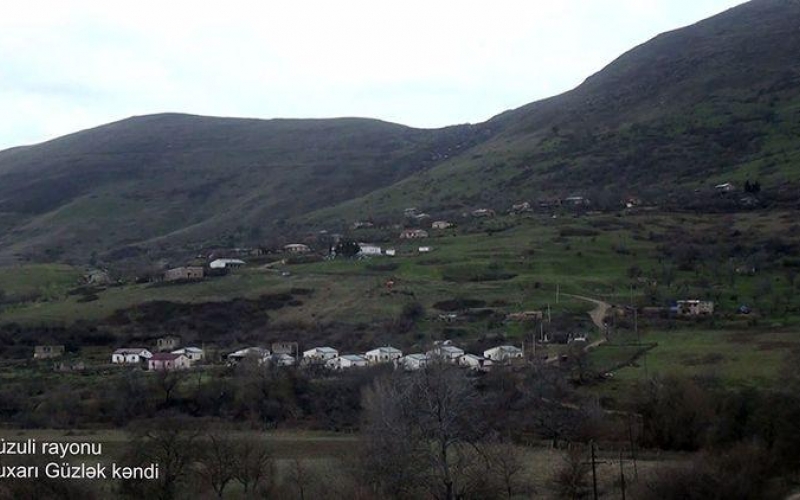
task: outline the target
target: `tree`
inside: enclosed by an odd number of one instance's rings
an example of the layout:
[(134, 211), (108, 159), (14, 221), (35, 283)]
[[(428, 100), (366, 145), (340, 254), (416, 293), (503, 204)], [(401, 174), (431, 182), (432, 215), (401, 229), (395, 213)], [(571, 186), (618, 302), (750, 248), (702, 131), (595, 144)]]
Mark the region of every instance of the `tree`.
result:
[(254, 492), (260, 487), (267, 493), (273, 489), (275, 476), (275, 465), (270, 448), (262, 441), (248, 439), (240, 443), (236, 450), (234, 465), (234, 478), (242, 485), (245, 495), (248, 496)]
[(123, 481), (120, 485), (120, 492), (124, 496), (135, 498), (154, 498), (160, 500), (173, 500), (176, 496), (178, 486), (188, 479), (190, 468), (198, 455), (198, 440), (200, 430), (193, 427), (186, 418), (166, 415), (143, 424), (134, 430), (130, 439), (124, 462), (133, 466), (140, 465), (145, 466), (155, 463), (159, 465), (160, 478), (156, 481), (138, 480)]
[(157, 390), (163, 395), (163, 399), (162, 404), (167, 408), (172, 402), (174, 394), (185, 377), (186, 373), (180, 370), (168, 370), (164, 369), (156, 372), (154, 379), (154, 383)]
[(365, 468), (371, 481), (386, 494), (393, 497), (416, 496), (413, 488), (419, 485), (435, 498), (449, 500), (467, 494), (471, 486), (469, 476), (474, 477), (475, 463), (483, 459), (478, 450), (482, 438), (490, 428), (489, 419), (485, 418), (485, 401), (480, 396), (473, 382), (465, 371), (444, 363), (433, 363), (423, 370), (410, 374), (398, 372), (377, 380), (364, 394), (366, 450)]
[(204, 443), (197, 461), (197, 474), (200, 481), (208, 484), (214, 491), (219, 499), (222, 499), (225, 488), (237, 475), (237, 450), (233, 441), (229, 437), (216, 433), (211, 433), (208, 437), (208, 442)]
[(336, 246), (334, 251), (338, 257), (340, 255), (346, 258), (352, 258), (356, 256), (362, 250), (357, 242), (350, 240), (341, 240)]
[(591, 468), (587, 455), (581, 447), (575, 446), (571, 446), (567, 451), (563, 458), (564, 462), (561, 467), (557, 470), (553, 478), (553, 482), (557, 491), (558, 498), (569, 500), (575, 500), (588, 497), (590, 492), (588, 476)]

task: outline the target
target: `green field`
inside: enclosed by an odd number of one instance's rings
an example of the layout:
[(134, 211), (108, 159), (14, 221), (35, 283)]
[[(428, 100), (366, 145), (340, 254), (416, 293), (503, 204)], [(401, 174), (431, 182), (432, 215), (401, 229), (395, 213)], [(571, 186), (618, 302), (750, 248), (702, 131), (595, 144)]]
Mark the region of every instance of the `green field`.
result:
[[(755, 275), (733, 273), (732, 268), (746, 262), (745, 258), (719, 262), (720, 245), (709, 234), (735, 234), (736, 244), (757, 257), (780, 236), (783, 246), (797, 244), (799, 236), (788, 230), (794, 220), (791, 214), (778, 212), (707, 215), (648, 213), (511, 217), (461, 221), (456, 229), (436, 232), (423, 242), (382, 241), (381, 246), (396, 248), (398, 256), (357, 260), (340, 260), (301, 264), (252, 265), (224, 277), (183, 284), (126, 284), (97, 291), (97, 300), (80, 302), (82, 295), (68, 292), (79, 284), (80, 270), (64, 265), (33, 265), (2, 269), (0, 287), (8, 295), (38, 292), (37, 299), (0, 306), (0, 322), (32, 325), (69, 324), (78, 320), (101, 321), (116, 311), (154, 300), (197, 303), (214, 302), (308, 289), (293, 306), (269, 311), (270, 322), (279, 325), (339, 323), (379, 333), (382, 322), (392, 321), (410, 304), (419, 303), (426, 314), (415, 326), (417, 339), (457, 336), (462, 340), (498, 333), (514, 339), (531, 333), (530, 326), (494, 320), (458, 321), (449, 325), (437, 320), (440, 301), (475, 300), (499, 319), (512, 312), (550, 309), (554, 317), (582, 321), (585, 331), (594, 331), (586, 315), (593, 305), (566, 295), (571, 293), (603, 299), (613, 304), (663, 305), (678, 298), (701, 298), (715, 300), (717, 310), (711, 321), (650, 325), (643, 317), (641, 342), (658, 345), (636, 364), (616, 370), (614, 385), (662, 372), (720, 378), (732, 384), (764, 384), (777, 378), (788, 353), (795, 347), (800, 314), (793, 300), (798, 280), (790, 283), (793, 262), (788, 255), (760, 268)], [(624, 345), (615, 347), (613, 343), (592, 352), (593, 364), (599, 372), (623, 365), (634, 357), (639, 348)], [(687, 245), (696, 257), (684, 266), (681, 255), (670, 254), (674, 245)], [(751, 317), (736, 317), (736, 308), (745, 302), (757, 310)], [(433, 248), (430, 253), (418, 253), (421, 244)], [(632, 343), (630, 337), (617, 343)], [(620, 331), (631, 331), (630, 323)]]

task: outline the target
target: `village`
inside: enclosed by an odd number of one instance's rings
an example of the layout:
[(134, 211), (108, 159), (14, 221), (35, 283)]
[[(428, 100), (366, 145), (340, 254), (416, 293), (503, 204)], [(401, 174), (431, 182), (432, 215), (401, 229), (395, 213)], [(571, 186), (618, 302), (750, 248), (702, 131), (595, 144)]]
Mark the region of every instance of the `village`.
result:
[[(201, 366), (232, 366), (247, 360), (265, 366), (288, 367), (313, 367), (336, 371), (386, 364), (409, 371), (419, 370), (434, 361), (442, 361), (474, 370), (487, 371), (494, 366), (522, 363), (526, 360), (551, 363), (566, 360), (561, 349), (536, 357), (536, 346), (588, 344), (591, 335), (584, 330), (565, 330), (545, 333), (542, 329), (538, 334), (529, 332), (517, 339), (521, 345), (500, 344), (476, 353), (466, 352), (452, 340), (431, 340), (429, 349), (420, 352), (404, 353), (400, 349), (387, 345), (358, 353), (343, 353), (331, 346), (318, 346), (301, 351), (299, 342), (274, 342), (270, 345), (232, 346), (226, 351), (207, 338), (214, 345), (212, 356), (205, 347), (196, 345), (182, 346), (180, 337), (171, 335), (159, 338), (151, 348), (137, 345), (119, 347), (110, 354), (110, 366), (139, 367), (149, 371), (168, 371), (189, 369)], [(403, 213), (406, 224), (385, 226), (379, 228), (394, 231), (396, 245), (385, 247), (375, 243), (357, 241), (358, 235), (377, 228), (373, 221), (354, 221), (347, 236), (323, 231), (306, 239), (304, 243), (288, 243), (277, 249), (219, 249), (199, 255), (187, 265), (165, 269), (162, 274), (148, 277), (150, 282), (179, 286), (186, 283), (219, 278), (246, 268), (258, 267), (279, 272), (284, 278), (291, 275), (286, 265), (294, 259), (312, 257), (323, 260), (346, 259), (398, 258), (435, 251), (433, 245), (414, 245), (416, 241), (428, 239), (456, 229), (457, 223), (444, 219), (433, 220), (430, 215), (415, 208), (406, 208)], [(648, 316), (667, 315), (684, 318), (702, 318), (714, 315), (714, 302), (706, 300), (685, 299), (673, 301), (669, 307), (633, 307), (633, 313)], [(528, 325), (550, 321), (549, 304), (546, 313), (542, 310), (510, 311), (504, 321)], [(632, 308), (609, 305), (608, 317), (593, 320), (600, 334), (599, 343), (608, 338), (610, 326), (616, 316)], [(541, 201), (538, 208), (550, 209), (563, 206), (582, 209), (592, 203), (582, 196), (573, 196), (560, 200)], [(59, 358), (65, 354), (64, 346), (36, 346), (33, 358), (38, 360)], [(488, 208), (480, 208), (461, 214), (462, 218), (473, 221), (497, 217), (496, 211)], [(111, 281), (106, 271), (94, 270), (86, 274), (84, 280), (87, 285), (103, 285)], [(465, 311), (447, 311), (434, 316), (441, 323), (455, 323), (464, 319)], [(528, 201), (513, 204), (506, 214), (512, 217), (531, 213), (533, 209)], [(640, 200), (629, 196), (623, 203), (627, 210), (640, 205)], [(390, 277), (383, 284), (390, 292), (396, 281)], [(73, 369), (84, 368), (84, 362), (68, 365)]]

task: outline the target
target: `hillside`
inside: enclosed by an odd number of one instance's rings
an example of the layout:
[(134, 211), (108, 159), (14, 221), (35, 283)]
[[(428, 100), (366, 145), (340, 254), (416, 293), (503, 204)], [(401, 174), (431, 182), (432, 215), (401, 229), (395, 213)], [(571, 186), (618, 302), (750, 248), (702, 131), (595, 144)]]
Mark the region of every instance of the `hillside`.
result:
[(572, 91), (501, 114), (484, 124), (502, 132), (463, 155), (365, 198), (338, 208), (344, 214), (362, 213), (364, 205), (390, 207), (419, 205), (428, 210), (473, 208), (477, 205), (489, 205), (502, 209), (519, 200), (582, 194), (594, 199), (617, 203), (625, 196), (635, 195), (653, 201), (682, 197), (688, 192), (731, 181), (742, 184), (748, 179), (758, 179), (770, 192), (795, 193), (800, 172), (800, 74), (800, 30), (800, 2), (792, 0), (755, 0), (689, 27), (665, 33), (623, 55)]
[(625, 54), (572, 91), (501, 114), (480, 125), (421, 130), (367, 119), (311, 120), (242, 120), (167, 114), (132, 118), (37, 145), (0, 152), (0, 262), (22, 259), (86, 261), (94, 251), (107, 260), (148, 254), (150, 258), (180, 249), (188, 254), (202, 245), (272, 243), (313, 228), (341, 228), (353, 220), (373, 216), (396, 216), (406, 206), (419, 206), (432, 214), (488, 206), (501, 210), (518, 201), (581, 193), (601, 205), (616, 206), (624, 195), (683, 207), (696, 192), (718, 183), (758, 180), (767, 195), (795, 196), (800, 171), (800, 63), (800, 2), (793, 0), (755, 0), (700, 23), (659, 36)]
[(438, 130), (419, 130), (375, 120), (357, 119), (317, 120), (243, 120), (167, 114), (131, 118), (31, 147), (17, 148), (0, 153), (0, 258), (23, 257), (37, 259), (87, 259), (92, 250), (109, 259), (132, 256), (166, 245), (191, 248), (193, 244), (235, 244), (270, 241), (285, 218), (352, 199), (405, 177), (436, 162), (453, 148), (474, 141), (479, 133), (477, 127), (454, 127)]

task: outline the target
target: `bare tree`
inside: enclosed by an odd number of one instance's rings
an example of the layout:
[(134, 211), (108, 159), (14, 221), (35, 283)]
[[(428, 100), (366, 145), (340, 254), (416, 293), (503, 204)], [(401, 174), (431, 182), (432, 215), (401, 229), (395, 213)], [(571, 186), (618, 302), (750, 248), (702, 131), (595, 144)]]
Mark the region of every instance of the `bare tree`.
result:
[(179, 370), (161, 370), (156, 372), (154, 380), (155, 387), (163, 397), (162, 404), (167, 408), (172, 402), (173, 397), (180, 384), (186, 378), (186, 372)]
[(589, 497), (589, 474), (591, 467), (585, 450), (580, 447), (574, 446), (569, 448), (563, 457), (564, 461), (562, 465), (556, 472), (553, 478), (553, 482), (559, 498), (567, 500), (576, 500)]
[(524, 464), (522, 454), (518, 448), (509, 443), (497, 443), (483, 447), (482, 452), (486, 461), (487, 469), (486, 471), (497, 484), (507, 498), (513, 498), (515, 494), (518, 494), (529, 488), (524, 473)]
[(223, 498), (224, 491), (227, 486), (237, 475), (237, 450), (235, 444), (230, 437), (217, 433), (212, 433), (207, 436), (208, 441), (203, 443), (197, 462), (197, 467), (196, 471), (199, 479), (210, 486), (219, 498)]
[(159, 500), (171, 500), (175, 498), (178, 486), (186, 480), (191, 471), (190, 468), (198, 455), (197, 441), (201, 431), (191, 426), (185, 418), (164, 416), (141, 425), (133, 431), (126, 454), (126, 463), (137, 465), (159, 464), (160, 478), (156, 481), (126, 481), (121, 483), (121, 493), (126, 496), (140, 498), (155, 498)]
[(264, 441), (256, 440), (244, 440), (236, 447), (234, 467), (234, 477), (242, 486), (246, 496), (251, 494), (261, 487), (264, 492), (268, 493), (274, 488), (275, 472), (275, 465), (271, 450)]
[(414, 485), (423, 485), (434, 498), (449, 500), (465, 494), (468, 481), (464, 481), (464, 473), (470, 470), (473, 463), (481, 458), (476, 448), (489, 426), (483, 412), (483, 401), (466, 372), (449, 365), (437, 363), (412, 374), (398, 373), (377, 381), (365, 392), (364, 403), (367, 421), (366, 428), (367, 468), (373, 481), (390, 496), (404, 497), (415, 496)]

